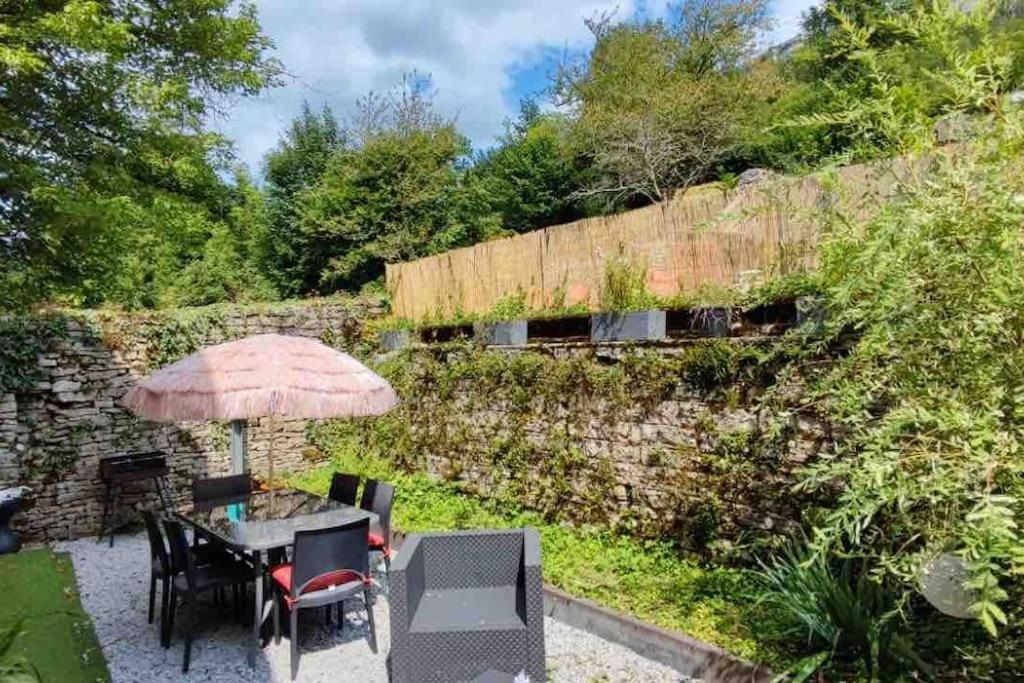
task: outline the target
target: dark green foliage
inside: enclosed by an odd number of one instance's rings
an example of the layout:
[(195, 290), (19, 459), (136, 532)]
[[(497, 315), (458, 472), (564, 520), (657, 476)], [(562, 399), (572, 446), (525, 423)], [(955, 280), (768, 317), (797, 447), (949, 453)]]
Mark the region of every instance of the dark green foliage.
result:
[(517, 232), (524, 232), (574, 220), (584, 216), (588, 211), (576, 194), (586, 185), (588, 172), (582, 161), (574, 157), (569, 145), (570, 120), (559, 114), (541, 114), (533, 101), (525, 101), (518, 120), (508, 125), (506, 132), (495, 147), (477, 158), (471, 173), (471, 179), (481, 184), (485, 198), (499, 215), (503, 228)]
[(64, 334), (66, 326), (63, 320), (57, 317), (50, 318), (43, 316), (29, 317), (12, 316), (0, 318), (0, 394), (22, 392), (30, 389), (39, 381), (41, 373), (37, 358), (43, 353), (51, 349), (52, 344)]
[(278, 148), (267, 157), (267, 173), (270, 195), (271, 237), (278, 276), (288, 293), (352, 291), (382, 280), (385, 263), (407, 260), (478, 242), (499, 233), (497, 217), (492, 213), (480, 183), (469, 182), (462, 163), (471, 148), (453, 123), (434, 114), (428, 80), (413, 74), (406, 77), (401, 88), (383, 97), (372, 93), (359, 102), (359, 115), (351, 131), (341, 131), (328, 109), (319, 117), (305, 109)]
[(325, 107), (319, 116), (313, 112), (308, 103), (304, 103), (300, 114), (294, 119), (276, 147), (265, 156), (264, 163), (269, 220), (268, 231), (271, 266), (270, 273), (276, 280), (284, 293), (294, 296), (319, 288), (318, 272), (309, 272), (303, 268), (302, 255), (306, 247), (299, 225), (297, 200), (300, 193), (310, 188), (319, 181), (333, 155), (346, 148), (347, 134), (341, 128), (330, 109)]
[(84, 0), (12, 1), (0, 8), (4, 39), (0, 62), (4, 80), (0, 95), (0, 306), (5, 308), (54, 299), (77, 305), (116, 301), (132, 305), (156, 305), (162, 292), (147, 292), (149, 282), (166, 277), (204, 244), (212, 223), (223, 217), (230, 203), (229, 190), (216, 175), (228, 143), (203, 128), (208, 107), (221, 98), (257, 92), (273, 82), (279, 67), (265, 56), (270, 42), (261, 34), (253, 6), (220, 0), (141, 1), (106, 3)]
[(266, 202), (262, 193), (254, 185), (244, 168), (239, 168), (236, 174), (231, 208), (226, 221), (213, 225), (201, 250), (166, 287), (165, 299), (178, 306), (200, 306), (220, 302), (268, 301), (278, 298), (278, 292), (271, 280), (275, 272), (274, 257), (271, 247), (275, 243), (269, 230)]
[(387, 131), (373, 136), (359, 148), (333, 156), (321, 179), (299, 198), (300, 228), (307, 249), (299, 260), (305, 273), (316, 277), (317, 289), (326, 292), (342, 289), (353, 290), (383, 276), (385, 263), (407, 260), (478, 242), (493, 228), (493, 222), (482, 221), (476, 213), (472, 196), (467, 195), (455, 162), (469, 151), (468, 145), (451, 124), (437, 124), (423, 129)]

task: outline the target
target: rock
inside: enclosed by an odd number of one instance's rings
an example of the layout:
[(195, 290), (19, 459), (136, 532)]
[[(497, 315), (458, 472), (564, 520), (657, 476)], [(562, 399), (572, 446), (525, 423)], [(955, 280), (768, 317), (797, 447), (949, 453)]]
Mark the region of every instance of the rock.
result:
[(60, 380), (53, 383), (51, 389), (55, 393), (62, 393), (77, 392), (82, 386), (81, 382), (78, 382), (70, 380)]
[(739, 174), (737, 181), (737, 188), (742, 189), (770, 181), (779, 177), (780, 175), (768, 169), (760, 168), (754, 168), (746, 170)]

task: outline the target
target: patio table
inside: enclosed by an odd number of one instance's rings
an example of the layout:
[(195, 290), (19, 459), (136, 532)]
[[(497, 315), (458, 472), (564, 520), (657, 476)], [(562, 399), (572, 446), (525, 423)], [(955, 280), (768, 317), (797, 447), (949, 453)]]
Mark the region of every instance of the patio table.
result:
[(256, 654), (261, 645), (261, 627), (269, 613), (270, 603), (264, 602), (263, 587), (265, 575), (263, 561), (266, 553), (292, 545), (296, 531), (321, 529), (369, 518), (371, 525), (378, 523), (376, 514), (306, 492), (292, 489), (278, 489), (267, 492), (254, 492), (244, 496), (222, 499), (197, 501), (189, 513), (174, 513), (181, 519), (194, 527), (198, 533), (205, 535), (241, 553), (251, 556), (256, 573), (254, 583), (254, 622), (248, 658), (250, 666), (255, 666)]

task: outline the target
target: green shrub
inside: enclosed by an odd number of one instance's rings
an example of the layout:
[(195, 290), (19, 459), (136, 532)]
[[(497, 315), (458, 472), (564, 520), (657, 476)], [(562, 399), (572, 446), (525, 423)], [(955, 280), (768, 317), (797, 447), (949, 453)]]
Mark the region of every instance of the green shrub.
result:
[(600, 296), (601, 311), (635, 311), (661, 307), (663, 302), (647, 289), (647, 267), (620, 252), (620, 254), (606, 261)]

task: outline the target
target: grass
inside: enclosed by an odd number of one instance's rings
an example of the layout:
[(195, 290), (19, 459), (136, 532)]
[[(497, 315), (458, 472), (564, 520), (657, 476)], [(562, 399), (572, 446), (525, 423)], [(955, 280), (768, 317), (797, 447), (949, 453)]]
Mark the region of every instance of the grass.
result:
[(377, 457), (359, 457), (348, 450), (332, 454), (332, 465), (291, 479), (291, 485), (324, 494), (328, 488), (332, 471), (338, 470), (389, 481), (398, 489), (392, 522), (396, 529), (406, 532), (468, 528), (536, 527), (541, 534), (545, 580), (573, 595), (587, 598), (669, 629), (676, 630), (772, 668), (784, 669), (795, 658), (784, 646), (785, 617), (778, 610), (758, 602), (758, 585), (752, 572), (739, 569), (703, 566), (684, 556), (667, 542), (639, 540), (597, 528), (581, 528), (549, 523), (535, 512), (498, 508), (495, 504), (460, 492), (455, 486), (418, 473), (411, 474), (396, 470), (389, 462)]
[(25, 656), (37, 670), (43, 682), (78, 683), (109, 682), (109, 674), (90, 619), (81, 606), (71, 561), (66, 555), (54, 553), (46, 548), (0, 557), (0, 600), (3, 606), (0, 612), (0, 630), (22, 619), (24, 632), (15, 640), (13, 651)]

